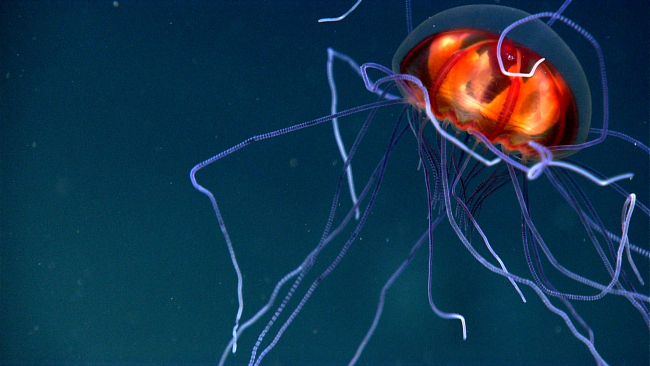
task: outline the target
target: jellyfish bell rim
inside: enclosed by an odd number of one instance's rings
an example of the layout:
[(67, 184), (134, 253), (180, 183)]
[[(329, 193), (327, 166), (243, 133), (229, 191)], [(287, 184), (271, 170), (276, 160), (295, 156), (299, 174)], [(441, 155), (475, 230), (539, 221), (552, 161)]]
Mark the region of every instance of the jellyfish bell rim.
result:
[[(551, 63), (564, 79), (574, 96), (579, 118), (577, 135), (573, 144), (578, 144), (586, 141), (591, 121), (592, 107), (590, 87), (583, 69), (575, 55), (561, 37), (542, 21), (536, 19), (516, 27), (507, 33), (506, 38), (526, 47), (545, 58), (547, 62)], [(402, 61), (414, 47), (431, 36), (449, 30), (463, 28), (481, 30), (500, 35), (504, 29), (513, 23), (530, 15), (526, 12), (518, 9), (497, 5), (467, 5), (446, 10), (430, 17), (413, 30), (397, 49), (392, 61), (392, 71), (400, 74), (400, 66)], [(556, 158), (565, 157), (577, 152), (577, 150), (566, 150), (553, 153)]]

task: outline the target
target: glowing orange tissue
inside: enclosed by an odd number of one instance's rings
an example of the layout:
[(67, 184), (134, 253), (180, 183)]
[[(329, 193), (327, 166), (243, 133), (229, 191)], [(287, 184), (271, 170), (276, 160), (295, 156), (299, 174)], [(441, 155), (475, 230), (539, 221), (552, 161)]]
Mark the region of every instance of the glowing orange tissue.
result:
[[(432, 110), (436, 118), (452, 122), (456, 128), (470, 133), (477, 131), (483, 134), (494, 144), (501, 144), (505, 151), (518, 152), (525, 156), (537, 155), (535, 151), (528, 146), (527, 141), (535, 141), (545, 146), (570, 145), (575, 143), (578, 135), (578, 111), (574, 97), (566, 82), (550, 62), (542, 62), (532, 77), (506, 76), (501, 72), (497, 59), (497, 44), (499, 35), (477, 29), (457, 29), (434, 34), (417, 44), (400, 62), (400, 73), (413, 75), (421, 81), (428, 92)], [(506, 38), (502, 45), (501, 52), (505, 70), (514, 73), (528, 73), (542, 56)], [(423, 110), (424, 102), (422, 94), (415, 85), (409, 85), (418, 99), (410, 102)]]

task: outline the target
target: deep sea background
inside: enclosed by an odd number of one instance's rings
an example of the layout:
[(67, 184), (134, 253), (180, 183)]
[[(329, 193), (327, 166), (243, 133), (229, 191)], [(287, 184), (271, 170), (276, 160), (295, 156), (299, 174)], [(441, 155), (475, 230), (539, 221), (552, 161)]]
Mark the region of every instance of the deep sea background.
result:
[[(0, 365), (215, 365), (229, 339), (237, 308), (236, 276), (209, 200), (193, 188), (188, 175), (193, 165), (252, 136), (330, 114), (330, 95), (326, 74), (326, 47), (333, 47), (359, 61), (390, 65), (391, 57), (407, 34), (403, 1), (364, 1), (350, 17), (339, 23), (319, 24), (316, 19), (342, 14), (354, 1), (123, 1), (0, 1), (0, 359)], [(435, 234), (433, 297), (439, 308), (466, 316), (469, 337), (463, 342), (459, 322), (438, 319), (427, 306), (427, 249), (421, 249), (413, 263), (388, 293), (384, 316), (358, 365), (570, 365), (595, 363), (587, 348), (572, 336), (560, 318), (548, 311), (530, 288), (522, 288), (529, 302), (523, 303), (508, 281), (479, 265), (444, 223)], [(328, 123), (253, 145), (201, 171), (196, 178), (217, 196), (244, 275), (245, 319), (265, 303), (276, 281), (299, 264), (320, 239), (342, 164)], [(407, 135), (392, 156), (380, 194), (363, 231), (337, 269), (320, 285), (263, 365), (337, 365), (349, 362), (372, 320), (381, 287), (427, 226), (426, 197), (414, 139)], [(646, 1), (575, 1), (563, 14), (588, 30), (601, 44), (606, 63), (610, 95), (610, 128), (649, 143), (650, 11)], [(649, 332), (640, 315), (625, 299), (609, 296), (596, 302), (574, 304), (595, 332), (597, 349), (611, 365), (648, 365)], [(531, 184), (533, 217), (553, 251), (566, 266), (606, 283), (598, 259), (578, 219), (543, 177)], [(521, 244), (520, 221), (512, 187), (508, 185), (487, 200), (478, 219), (496, 250), (513, 273), (528, 274)], [(648, 155), (628, 144), (612, 138), (573, 157), (609, 176), (630, 171), (637, 176), (620, 184), (648, 205)], [(367, 178), (385, 149), (399, 107), (380, 111), (354, 162), (358, 187)], [(594, 127), (602, 123), (602, 102), (598, 67), (592, 47), (566, 25), (554, 24), (584, 66), (594, 98)], [(562, 1), (412, 1), (414, 24), (453, 6), (477, 3), (510, 5), (531, 13), (556, 10)], [(578, 177), (608, 229), (619, 234), (623, 196)], [(342, 63), (335, 64), (341, 110), (374, 101), (354, 72)], [(244, 334), (229, 364), (245, 364), (267, 317)], [(300, 297), (319, 272), (327, 267), (344, 241), (333, 241), (297, 293)], [(636, 210), (629, 238), (648, 249), (648, 217)], [(352, 142), (366, 114), (342, 119), (343, 138)], [(596, 292), (556, 277), (565, 290), (588, 295)], [(648, 282), (648, 260), (635, 254), (636, 263)], [(344, 191), (339, 208), (347, 212), (351, 202)], [(648, 295), (648, 283), (638, 290)]]

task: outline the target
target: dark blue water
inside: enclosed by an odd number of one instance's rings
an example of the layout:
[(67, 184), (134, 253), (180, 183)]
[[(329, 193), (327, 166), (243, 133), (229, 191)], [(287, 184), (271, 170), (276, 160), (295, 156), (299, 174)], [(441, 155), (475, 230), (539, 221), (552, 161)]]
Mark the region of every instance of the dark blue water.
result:
[[(235, 274), (208, 198), (193, 189), (188, 172), (197, 163), (253, 135), (327, 115), (331, 104), (325, 68), (328, 45), (358, 60), (388, 65), (407, 32), (402, 1), (365, 1), (351, 17), (338, 24), (318, 24), (316, 19), (341, 14), (353, 1), (210, 2), (160, 1), (42, 2), (3, 1), (0, 5), (0, 97), (1, 128), (0, 363), (17, 365), (90, 364), (215, 364), (229, 339), (237, 307)], [(486, 270), (472, 258), (445, 224), (435, 235), (434, 301), (442, 310), (464, 314), (468, 323), (468, 340), (462, 341), (459, 322), (438, 319), (428, 307), (426, 291), (427, 257), (424, 248), (388, 294), (384, 316), (359, 365), (493, 364), (594, 364), (588, 349), (571, 335), (561, 319), (547, 310), (528, 287), (525, 305), (507, 280)], [(198, 173), (199, 181), (214, 192), (220, 204), (244, 273), (245, 319), (251, 316), (267, 299), (277, 279), (295, 267), (316, 244), (323, 230), (342, 163), (328, 124), (251, 146)], [(414, 139), (407, 135), (392, 157), (380, 195), (361, 236), (334, 273), (323, 282), (277, 346), (266, 358), (266, 364), (344, 364), (350, 359), (372, 320), (380, 288), (427, 226), (426, 197)], [(592, 33), (603, 47), (609, 80), (611, 128), (648, 142), (649, 12), (643, 1), (576, 1), (564, 13)], [(610, 296), (595, 303), (576, 303), (576, 307), (595, 331), (597, 349), (610, 364), (648, 364), (648, 330), (638, 312), (624, 299)], [(550, 247), (568, 268), (606, 282), (591, 270), (600, 264), (576, 216), (542, 178), (531, 184), (534, 217)], [(487, 201), (479, 218), (493, 246), (513, 273), (528, 273), (521, 244), (520, 223), (512, 187), (506, 187)], [(613, 138), (574, 157), (608, 175), (634, 171), (636, 178), (621, 184), (648, 204), (648, 155)], [(363, 183), (383, 153), (399, 108), (382, 110), (354, 161), (358, 180)], [(555, 27), (582, 62), (593, 90), (595, 126), (602, 119), (598, 67), (592, 47), (560, 23)], [(610, 230), (620, 234), (620, 214), (624, 197), (577, 177)], [(374, 101), (355, 74), (341, 64), (336, 65), (342, 109)], [(442, 10), (473, 1), (413, 1), (414, 24)], [(561, 1), (503, 1), (498, 3), (533, 13), (556, 10)], [(648, 218), (637, 212), (632, 220), (631, 242), (648, 247)], [(243, 335), (232, 364), (246, 364), (261, 324)], [(352, 140), (366, 115), (344, 119), (342, 129), (347, 142)], [(314, 271), (326, 269), (342, 242), (325, 251)], [(565, 290), (592, 295), (595, 290), (566, 283)], [(636, 255), (637, 264), (648, 281), (648, 261)], [(341, 211), (350, 208), (349, 198), (342, 196)]]

